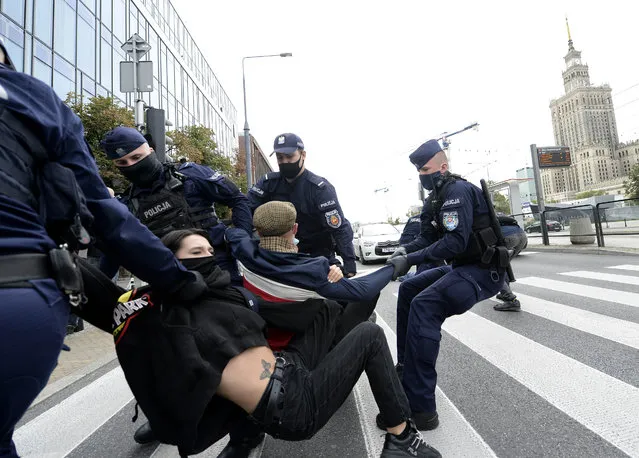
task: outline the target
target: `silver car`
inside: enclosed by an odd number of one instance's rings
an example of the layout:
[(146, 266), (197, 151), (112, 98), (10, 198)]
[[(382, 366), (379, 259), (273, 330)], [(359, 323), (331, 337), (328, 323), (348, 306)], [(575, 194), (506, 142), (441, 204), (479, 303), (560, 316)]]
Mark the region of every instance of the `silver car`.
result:
[(387, 223), (362, 224), (354, 234), (353, 243), (356, 257), (364, 264), (376, 260), (386, 260), (399, 246), (399, 240), (401, 233), (395, 226)]

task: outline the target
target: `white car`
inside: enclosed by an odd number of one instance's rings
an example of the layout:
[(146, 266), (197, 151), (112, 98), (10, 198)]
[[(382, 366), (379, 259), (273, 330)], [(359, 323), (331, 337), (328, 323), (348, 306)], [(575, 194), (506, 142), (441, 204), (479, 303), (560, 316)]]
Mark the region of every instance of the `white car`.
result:
[(385, 223), (370, 224), (361, 225), (354, 235), (353, 242), (356, 257), (365, 265), (370, 261), (387, 259), (399, 246), (399, 239), (401, 234), (393, 225)]

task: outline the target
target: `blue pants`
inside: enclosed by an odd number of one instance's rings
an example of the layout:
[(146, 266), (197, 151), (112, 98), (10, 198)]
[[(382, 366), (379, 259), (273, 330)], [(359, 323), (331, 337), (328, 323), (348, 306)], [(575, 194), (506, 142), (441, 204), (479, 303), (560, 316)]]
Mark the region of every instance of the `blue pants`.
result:
[(36, 397), (45, 386), (57, 362), (65, 335), (69, 311), (67, 299), (52, 280), (32, 280), (33, 288), (0, 288), (0, 457), (18, 457), (12, 438), (14, 427)]
[(399, 362), (404, 364), (403, 384), (413, 413), (418, 412), (430, 413), (436, 411), (435, 394), (437, 375), (435, 368), (441, 337), (441, 327), (446, 318), (466, 312), (475, 304), (496, 294), (503, 285), (505, 274), (495, 269), (485, 269), (472, 265), (467, 265), (454, 268), (450, 266), (437, 267), (426, 271), (402, 282), (399, 289), (397, 308), (397, 345)]

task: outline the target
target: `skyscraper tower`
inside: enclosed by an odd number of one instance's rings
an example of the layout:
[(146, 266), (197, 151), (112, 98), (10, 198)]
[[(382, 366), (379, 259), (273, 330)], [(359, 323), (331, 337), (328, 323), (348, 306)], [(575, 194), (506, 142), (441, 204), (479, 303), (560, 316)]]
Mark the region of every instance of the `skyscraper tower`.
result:
[(575, 194), (581, 191), (604, 188), (619, 185), (619, 160), (615, 153), (618, 143), (618, 134), (610, 87), (606, 85), (596, 86), (591, 85), (588, 66), (581, 59), (581, 51), (575, 50), (567, 18), (566, 25), (568, 36), (568, 52), (564, 58), (566, 67), (562, 74), (564, 84), (565, 94), (559, 98), (551, 101), (550, 105), (555, 143), (559, 146), (570, 146), (572, 163), (569, 168), (555, 169), (546, 169), (542, 171), (542, 184), (547, 198), (557, 200), (574, 198)]

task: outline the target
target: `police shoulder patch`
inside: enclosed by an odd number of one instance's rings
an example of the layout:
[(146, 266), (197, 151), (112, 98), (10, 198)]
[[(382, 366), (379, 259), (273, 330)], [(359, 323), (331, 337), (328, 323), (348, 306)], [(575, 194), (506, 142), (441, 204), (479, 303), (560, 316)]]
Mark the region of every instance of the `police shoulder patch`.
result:
[(442, 209), (444, 207), (450, 206), (448, 207), (456, 206), (460, 206), (462, 203), (462, 199), (458, 198), (447, 199), (442, 205)]
[(209, 180), (214, 181), (218, 181), (223, 178), (223, 175), (220, 173), (216, 171), (214, 171), (214, 172), (209, 178)]
[(333, 228), (338, 228), (341, 226), (342, 222), (342, 218), (337, 209), (333, 210), (325, 213), (325, 215), (326, 221), (329, 226)]
[(443, 226), (449, 231), (452, 231), (456, 229), (459, 223), (458, 211), (452, 211), (450, 212), (443, 212), (442, 221)]
[(250, 192), (252, 192), (261, 196), (265, 195), (264, 194), (264, 190), (263, 190), (255, 185), (250, 189)]

